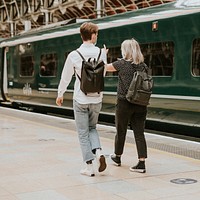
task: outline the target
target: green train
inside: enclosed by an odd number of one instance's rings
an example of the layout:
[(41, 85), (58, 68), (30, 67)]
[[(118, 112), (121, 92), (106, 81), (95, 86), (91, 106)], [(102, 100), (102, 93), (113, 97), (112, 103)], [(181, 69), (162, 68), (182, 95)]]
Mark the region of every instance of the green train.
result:
[[(140, 43), (145, 59), (145, 63), (150, 67), (150, 72), (154, 79), (154, 85), (153, 92), (148, 110), (148, 121), (165, 124), (160, 126), (161, 130), (165, 130), (170, 125), (174, 127), (175, 132), (181, 127), (189, 127), (186, 132), (190, 133), (192, 127), (196, 129), (195, 137), (200, 137), (200, 22), (200, 3), (192, 3), (196, 1), (179, 1), (171, 3), (165, 4), (153, 7), (92, 20), (91, 21), (99, 26), (98, 42), (97, 46), (101, 47), (105, 44), (109, 50), (108, 55), (108, 63), (112, 62), (121, 57), (120, 50), (120, 46), (122, 41), (129, 38), (134, 38)], [(55, 101), (57, 94), (57, 90), (63, 66), (68, 53), (80, 46), (81, 42), (79, 31), (80, 23), (77, 19), (77, 23), (70, 23), (54, 27), (48, 27), (30, 31), (12, 38), (4, 40), (0, 42), (0, 66), (1, 80), (0, 84), (1, 88), (0, 98), (2, 103), (10, 103), (10, 106), (32, 109), (38, 108), (42, 111), (63, 114), (67, 114), (72, 107), (72, 97), (74, 77), (65, 95), (65, 102), (61, 108), (55, 105)], [(105, 79), (105, 87), (102, 112), (104, 116), (114, 115), (115, 110), (116, 92), (116, 87), (118, 79), (117, 72), (113, 73), (107, 73)]]

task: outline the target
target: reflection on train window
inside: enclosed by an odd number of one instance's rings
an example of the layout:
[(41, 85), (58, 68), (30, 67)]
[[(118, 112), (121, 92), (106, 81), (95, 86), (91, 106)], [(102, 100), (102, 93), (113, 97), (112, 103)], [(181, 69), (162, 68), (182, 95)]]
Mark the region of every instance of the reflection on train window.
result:
[(149, 73), (154, 76), (172, 76), (173, 69), (174, 53), (174, 43), (172, 42), (158, 42), (160, 43), (155, 43), (143, 44), (139, 45), (141, 46), (141, 50), (144, 56), (145, 62), (149, 67), (150, 68)]
[(199, 39), (195, 39), (193, 43), (193, 47), (192, 58), (192, 75), (195, 76), (200, 76), (200, 37)]
[(33, 76), (34, 74), (34, 65), (33, 56), (29, 55), (23, 55), (25, 56), (21, 56), (20, 59), (20, 75), (23, 76)]
[[(115, 61), (119, 58), (122, 58), (121, 53), (121, 47), (115, 47), (113, 48), (109, 48), (109, 50), (107, 56), (107, 63), (111, 63)], [(116, 76), (119, 74), (116, 72), (108, 72), (107, 71), (106, 76)]]
[(15, 50), (19, 52), (16, 52), (20, 55), (27, 53), (25, 54), (27, 54), (31, 52), (32, 51), (32, 47), (31, 43), (26, 43), (22, 44), (19, 44), (17, 49)]
[(57, 68), (57, 55), (54, 53), (50, 53), (52, 54), (45, 54), (41, 55), (40, 70), (40, 75), (43, 76), (56, 76)]

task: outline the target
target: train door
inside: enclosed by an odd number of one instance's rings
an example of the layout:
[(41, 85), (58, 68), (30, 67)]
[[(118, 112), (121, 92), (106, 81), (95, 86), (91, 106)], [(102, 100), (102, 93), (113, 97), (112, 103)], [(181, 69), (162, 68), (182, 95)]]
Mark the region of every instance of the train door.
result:
[(8, 75), (7, 70), (7, 57), (8, 47), (6, 47), (4, 51), (4, 57), (3, 61), (4, 59), (3, 72), (3, 78), (4, 76), (3, 81), (3, 91), (6, 96), (8, 93), (8, 82), (7, 73)]
[(0, 80), (1, 78), (0, 85), (1, 87), (0, 98), (2, 102), (3, 100), (6, 101), (7, 99), (8, 89), (7, 85), (8, 87), (7, 80), (8, 82), (7, 75), (7, 61), (6, 56), (8, 51), (8, 47), (4, 48), (2, 48), (0, 52), (1, 63), (0, 66), (0, 78), (1, 76)]
[(2, 82), (3, 78), (2, 73), (2, 67), (3, 61), (2, 57), (3, 53), (2, 55), (2, 49), (0, 49), (0, 101), (2, 101), (3, 100), (2, 95)]

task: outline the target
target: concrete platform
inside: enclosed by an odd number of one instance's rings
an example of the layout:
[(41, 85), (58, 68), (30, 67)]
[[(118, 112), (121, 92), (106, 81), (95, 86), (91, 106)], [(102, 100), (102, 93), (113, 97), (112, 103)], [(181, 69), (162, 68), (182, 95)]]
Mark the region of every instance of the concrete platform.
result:
[(130, 130), (128, 132), (127, 141), (121, 167), (116, 167), (108, 156), (113, 153), (113, 140), (116, 128), (102, 125), (98, 125), (102, 146), (107, 158), (107, 162), (108, 166), (105, 172), (99, 173), (97, 171), (95, 177), (81, 176), (79, 172), (83, 165), (78, 139), (73, 120), (54, 117), (22, 111), (12, 110), (0, 107), (0, 200), (104, 200), (184, 200), (182, 199), (196, 200), (200, 200), (200, 143), (193, 142), (146, 133), (148, 148), (148, 158), (146, 162), (147, 173), (143, 174), (128, 171), (130, 166), (137, 163), (136, 147)]

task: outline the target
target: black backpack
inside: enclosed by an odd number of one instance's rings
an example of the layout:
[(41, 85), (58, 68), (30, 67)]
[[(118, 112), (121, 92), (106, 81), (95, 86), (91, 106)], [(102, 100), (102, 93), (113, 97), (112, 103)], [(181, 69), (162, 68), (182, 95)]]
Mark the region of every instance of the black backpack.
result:
[(126, 98), (130, 103), (146, 106), (149, 104), (150, 97), (152, 93), (153, 83), (153, 78), (149, 75), (148, 74), (148, 68), (144, 62), (142, 68), (136, 70), (136, 72), (134, 72), (133, 78), (130, 85), (127, 93)]
[(94, 58), (89, 58), (88, 61), (86, 61), (82, 54), (77, 50), (76, 50), (83, 60), (82, 62), (81, 77), (77, 74), (78, 77), (80, 81), (80, 87), (81, 91), (87, 95), (89, 93), (100, 93), (104, 88), (104, 71), (105, 65), (103, 61), (99, 61), (101, 54), (101, 48), (97, 60)]

